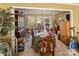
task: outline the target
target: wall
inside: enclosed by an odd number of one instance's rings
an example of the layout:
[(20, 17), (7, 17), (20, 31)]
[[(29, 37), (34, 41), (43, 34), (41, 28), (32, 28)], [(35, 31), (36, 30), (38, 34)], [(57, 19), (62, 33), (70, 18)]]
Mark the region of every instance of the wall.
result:
[(62, 12), (55, 14), (55, 20), (59, 21), (58, 20), (60, 16), (62, 19), (63, 19), (66, 14), (70, 14), (70, 12), (65, 11), (67, 12)]
[(33, 3), (35, 4), (31, 3), (24, 3), (26, 4), (22, 3), (18, 3), (20, 4), (14, 3), (10, 4), (6, 4), (2, 3), (4, 4), (0, 4), (0, 8), (1, 8), (5, 9), (10, 7), (13, 6), (19, 6), (23, 7), (21, 6), (26, 7), (32, 7), (45, 8), (53, 8), (62, 9), (66, 9), (73, 10), (73, 20), (74, 24), (73, 22), (75, 29), (76, 33), (79, 29), (79, 25), (78, 27), (79, 23), (78, 25), (79, 21), (79, 17), (78, 19), (79, 13), (78, 15), (79, 11), (79, 6), (74, 6), (61, 4), (51, 3), (44, 3), (46, 4), (42, 3)]
[(62, 18), (67, 14), (71, 12), (63, 12), (55, 14), (55, 15), (57, 19), (60, 15)]

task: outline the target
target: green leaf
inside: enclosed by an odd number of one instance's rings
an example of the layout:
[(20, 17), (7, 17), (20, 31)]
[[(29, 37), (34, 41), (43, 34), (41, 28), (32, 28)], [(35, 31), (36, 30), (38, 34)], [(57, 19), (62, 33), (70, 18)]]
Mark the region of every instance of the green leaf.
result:
[(14, 29), (14, 24), (13, 26), (14, 19), (11, 14), (11, 8), (10, 8), (6, 10), (2, 9), (0, 9), (0, 26), (1, 30), (0, 33), (3, 35), (7, 34), (8, 32)]

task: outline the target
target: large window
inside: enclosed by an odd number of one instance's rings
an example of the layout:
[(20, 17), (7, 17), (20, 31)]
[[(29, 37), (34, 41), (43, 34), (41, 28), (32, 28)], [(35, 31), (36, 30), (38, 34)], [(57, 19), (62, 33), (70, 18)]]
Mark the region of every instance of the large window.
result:
[(52, 17), (50, 16), (28, 16), (28, 27), (32, 29), (33, 28), (38, 30), (38, 32), (40, 32), (44, 30), (48, 30), (52, 25)]

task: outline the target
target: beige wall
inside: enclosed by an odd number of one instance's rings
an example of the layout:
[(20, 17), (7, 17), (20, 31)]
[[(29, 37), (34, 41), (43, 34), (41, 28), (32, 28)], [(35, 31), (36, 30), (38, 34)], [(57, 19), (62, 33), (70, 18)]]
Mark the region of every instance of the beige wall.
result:
[(58, 20), (58, 18), (61, 17), (63, 19), (66, 14), (70, 14), (70, 12), (63, 12), (55, 14), (55, 20), (59, 21)]
[(74, 6), (61, 4), (53, 3), (24, 3), (26, 4), (22, 3), (16, 4), (18, 3), (8, 4), (10, 3), (4, 4), (5, 3), (1, 4), (0, 3), (0, 8), (1, 8), (5, 9), (11, 7), (12, 6), (16, 6), (27, 7), (31, 7), (44, 8), (52, 8), (63, 9), (72, 10), (73, 12), (73, 20), (72, 20), (74, 23), (73, 22), (75, 29), (76, 32), (79, 31), (79, 23), (78, 25), (79, 21), (79, 16), (78, 18), (79, 14), (79, 6)]

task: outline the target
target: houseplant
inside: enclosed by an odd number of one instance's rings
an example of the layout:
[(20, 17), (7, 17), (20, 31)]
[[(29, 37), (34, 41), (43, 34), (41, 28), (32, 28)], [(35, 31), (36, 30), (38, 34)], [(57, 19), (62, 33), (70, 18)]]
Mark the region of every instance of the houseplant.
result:
[(8, 32), (12, 31), (14, 27), (13, 23), (14, 19), (12, 16), (11, 12), (11, 8), (5, 10), (4, 9), (0, 9), (0, 35), (4, 35), (3, 36), (8, 34)]
[(38, 36), (36, 37), (34, 37), (34, 48), (36, 52), (40, 52), (40, 37)]

